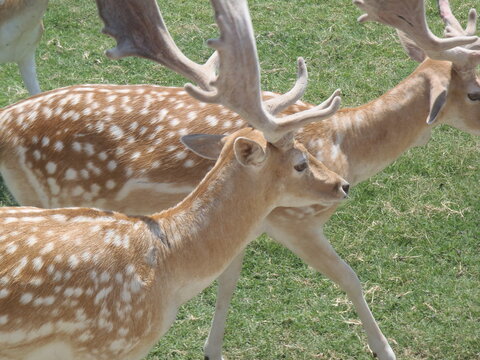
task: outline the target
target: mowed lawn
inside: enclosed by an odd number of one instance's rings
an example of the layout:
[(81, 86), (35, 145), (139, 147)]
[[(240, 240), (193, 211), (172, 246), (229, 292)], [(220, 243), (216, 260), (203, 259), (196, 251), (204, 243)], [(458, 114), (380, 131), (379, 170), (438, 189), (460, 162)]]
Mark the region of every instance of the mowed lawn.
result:
[[(435, 129), (428, 145), (408, 152), (381, 173), (353, 189), (351, 199), (340, 208), (326, 227), (326, 233), (339, 253), (357, 272), (363, 284), (368, 303), (399, 359), (480, 359), (480, 139), (442, 125)], [(291, 252), (265, 236), (249, 245), (243, 271), (229, 316), (223, 354), (230, 359), (371, 359), (363, 330), (349, 300), (333, 283), (307, 266)], [(249, 2), (255, 29), (262, 69), (262, 83), (265, 90), (285, 92), (295, 79), (295, 58), (305, 56), (309, 68), (310, 80), (305, 100), (320, 103), (337, 87), (343, 90), (343, 106), (356, 106), (374, 99), (409, 75), (417, 65), (403, 53), (392, 29), (376, 24), (357, 24), (356, 19), (360, 12), (347, 0), (257, 0)], [(130, 58), (115, 62), (106, 58), (102, 53), (115, 43), (100, 33), (101, 24), (93, 1), (52, 0), (45, 18), (46, 30), (37, 54), (39, 80), (43, 90), (84, 83), (151, 84), (182, 86), (185, 80), (146, 60)], [(200, 359), (214, 307), (216, 287), (211, 287), (181, 309), (177, 322), (151, 353), (150, 359)], [(205, 39), (215, 36), (216, 30), (208, 1), (162, 1), (161, 5), (166, 22), (181, 49), (195, 61), (204, 61), (212, 51), (204, 46)], [(27, 97), (15, 65), (0, 65), (0, 107)], [(459, 18), (465, 20), (469, 7), (479, 3), (473, 0), (451, 0)], [(428, 0), (428, 17), (435, 32), (441, 35), (441, 26), (433, 0)], [(5, 190), (2, 195), (2, 205), (13, 204)]]

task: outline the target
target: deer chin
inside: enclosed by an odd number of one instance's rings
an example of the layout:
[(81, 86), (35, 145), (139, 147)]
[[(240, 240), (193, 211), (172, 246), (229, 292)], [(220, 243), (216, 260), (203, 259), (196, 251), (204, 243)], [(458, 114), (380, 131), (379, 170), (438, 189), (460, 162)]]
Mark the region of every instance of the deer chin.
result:
[(343, 202), (348, 199), (348, 195), (346, 195), (341, 198), (328, 200), (323, 200), (317, 203), (317, 205), (320, 205), (326, 207), (331, 207), (339, 204)]
[(315, 197), (307, 198), (300, 198), (291, 196), (284, 198), (281, 202), (276, 205), (276, 207), (306, 208), (314, 206), (319, 206), (327, 208), (338, 204), (342, 202), (349, 197), (345, 194), (340, 194), (340, 191), (338, 196), (329, 196), (328, 198), (324, 196)]

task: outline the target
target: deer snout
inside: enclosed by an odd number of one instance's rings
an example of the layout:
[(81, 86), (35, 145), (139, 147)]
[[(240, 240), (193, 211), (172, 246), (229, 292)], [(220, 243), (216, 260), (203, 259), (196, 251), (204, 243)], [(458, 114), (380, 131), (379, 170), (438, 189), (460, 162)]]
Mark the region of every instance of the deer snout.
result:
[(350, 184), (344, 180), (343, 180), (338, 183), (338, 187), (337, 188), (340, 194), (343, 195), (343, 199), (344, 198), (348, 197), (349, 190), (350, 188)]

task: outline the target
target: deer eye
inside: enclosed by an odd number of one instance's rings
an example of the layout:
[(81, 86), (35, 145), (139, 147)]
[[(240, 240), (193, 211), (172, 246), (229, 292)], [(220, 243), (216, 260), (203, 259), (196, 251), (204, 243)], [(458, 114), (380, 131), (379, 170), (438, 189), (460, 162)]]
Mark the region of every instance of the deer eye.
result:
[(468, 98), (472, 101), (480, 101), (480, 92), (478, 93), (470, 93), (468, 94)]
[(306, 161), (304, 161), (294, 166), (295, 170), (299, 172), (300, 172), (304, 171), (307, 167), (308, 165)]

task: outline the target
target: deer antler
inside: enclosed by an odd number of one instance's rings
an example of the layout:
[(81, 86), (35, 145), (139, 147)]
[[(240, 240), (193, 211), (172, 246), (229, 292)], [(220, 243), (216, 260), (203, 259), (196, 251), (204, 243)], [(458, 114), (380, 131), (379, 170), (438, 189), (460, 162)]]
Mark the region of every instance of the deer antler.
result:
[(304, 59), (301, 57), (297, 59), (298, 70), (297, 73), (297, 79), (295, 84), (293, 88), (285, 94), (277, 96), (264, 102), (266, 108), (268, 112), (274, 115), (282, 111), (289, 106), (292, 105), (302, 97), (306, 89), (308, 80), (308, 74)]
[(116, 38), (119, 46), (109, 52), (110, 57), (119, 57), (131, 55), (146, 57), (162, 64), (196, 82), (201, 89), (188, 84), (184, 87), (190, 95), (201, 101), (221, 104), (236, 112), (253, 126), (263, 131), (267, 141), (276, 142), (288, 133), (306, 124), (329, 117), (338, 110), (340, 103), (339, 90), (335, 91), (328, 100), (314, 108), (277, 119), (271, 114), (279, 111), (298, 99), (304, 91), (306, 84), (306, 71), (302, 60), (299, 60), (299, 74), (296, 84), (292, 90), (286, 94), (264, 103), (261, 98), (259, 62), (250, 17), (246, 0), (212, 0), (216, 20), (220, 30), (220, 38), (207, 41), (209, 45), (217, 50), (219, 59), (218, 76), (215, 72), (213, 66), (198, 65), (184, 56), (171, 38), (164, 23), (155, 0), (120, 0), (97, 0), (100, 14), (106, 25), (105, 32)]
[[(450, 5), (448, 0), (438, 0), (438, 5), (441, 17), (446, 25), (445, 30), (445, 36), (450, 38), (454, 37), (465, 36), (474, 36), (476, 32), (477, 24), (477, 14), (475, 9), (470, 9), (466, 28), (464, 29), (456, 18), (453, 14), (451, 10)], [(475, 41), (477, 42), (468, 45), (467, 47), (471, 49), (475, 48), (480, 49), (480, 40)]]
[(105, 24), (102, 32), (115, 38), (118, 46), (107, 51), (106, 55), (110, 58), (117, 59), (128, 56), (135, 56), (147, 58), (169, 67), (176, 72), (197, 83), (204, 88), (209, 88), (210, 77), (215, 68), (216, 58), (215, 53), (204, 65), (200, 65), (187, 58), (178, 48), (170, 35), (155, 1), (131, 0), (118, 0), (104, 1), (98, 0), (97, 4), (100, 16)]
[(404, 33), (431, 58), (438, 60), (443, 60), (450, 61), (460, 68), (468, 68), (476, 66), (480, 61), (480, 52), (469, 49), (464, 46), (472, 44), (478, 41), (478, 37), (472, 35), (471, 31), (459, 33), (455, 36), (444, 38), (439, 38), (432, 33), (428, 27), (425, 14), (424, 0), (405, 0), (401, 1), (393, 0), (354, 0), (353, 3), (367, 13), (359, 17), (359, 22), (370, 21), (376, 21), (391, 26)]

